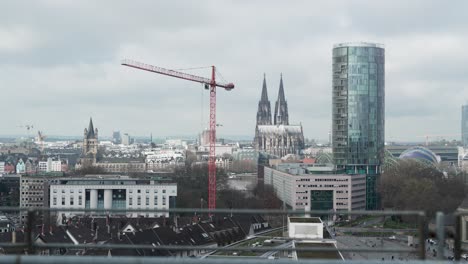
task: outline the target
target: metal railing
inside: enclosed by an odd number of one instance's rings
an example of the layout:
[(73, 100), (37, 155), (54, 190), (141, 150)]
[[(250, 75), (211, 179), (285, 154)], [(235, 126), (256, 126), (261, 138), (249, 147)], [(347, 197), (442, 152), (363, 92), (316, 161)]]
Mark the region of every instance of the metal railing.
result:
[[(17, 248), (25, 250), (30, 255), (40, 250), (61, 248), (68, 249), (127, 249), (150, 250), (183, 251), (196, 250), (200, 251), (239, 252), (268, 252), (275, 251), (268, 247), (221, 247), (164, 245), (112, 244), (75, 244), (53, 243), (36, 243), (34, 235), (35, 223), (37, 216), (45, 212), (54, 213), (73, 213), (100, 216), (104, 216), (109, 214), (148, 213), (161, 214), (165, 213), (178, 214), (196, 213), (205, 215), (230, 214), (273, 215), (316, 215), (367, 216), (409, 216), (416, 217), (418, 224), (418, 248), (401, 248), (397, 249), (387, 248), (363, 248), (359, 247), (333, 248), (302, 247), (298, 248), (282, 248), (277, 251), (300, 252), (304, 251), (313, 252), (326, 252), (330, 251), (349, 252), (415, 253), (421, 261), (426, 259), (427, 222), (426, 215), (423, 211), (352, 211), (348, 212), (312, 211), (277, 210), (230, 209), (218, 209), (214, 210), (204, 209), (187, 209), (183, 208), (175, 209), (88, 209), (76, 208), (72, 209), (66, 208), (22, 208), (0, 207), (0, 212), (16, 212), (20, 211), (27, 212), (26, 225), (24, 231), (25, 242), (21, 243), (0, 243), (0, 248)], [(40, 263), (44, 259), (49, 259), (43, 263), (75, 263), (66, 256), (55, 256), (35, 258), (30, 256), (1, 256), (0, 262), (13, 259), (22, 261), (16, 263)], [(142, 257), (124, 258), (118, 256), (116, 263), (160, 263), (161, 257), (146, 258)], [(455, 258), (459, 260), (461, 255), (461, 217), (467, 214), (457, 214), (457, 218), (455, 246)], [(438, 214), (437, 228), (439, 241), (444, 241), (443, 217)], [(192, 263), (199, 262), (190, 258), (171, 260), (164, 258), (164, 263)], [(238, 262), (247, 263), (245, 259), (237, 260), (230, 259), (231, 264)], [(104, 263), (100, 260), (91, 259), (95, 263)], [(213, 261), (205, 259), (204, 264)], [(276, 260), (276, 264), (284, 261)], [(129, 262), (120, 262), (124, 259)], [(370, 264), (374, 261), (365, 261)], [(326, 263), (334, 263), (332, 260)]]

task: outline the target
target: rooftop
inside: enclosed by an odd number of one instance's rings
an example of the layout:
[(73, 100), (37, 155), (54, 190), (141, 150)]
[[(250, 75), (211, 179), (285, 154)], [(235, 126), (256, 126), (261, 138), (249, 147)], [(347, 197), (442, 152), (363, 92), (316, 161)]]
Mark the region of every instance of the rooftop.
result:
[(366, 42), (346, 42), (344, 43), (339, 43), (334, 45), (333, 48), (348, 47), (369, 47), (380, 48), (384, 49), (384, 45), (382, 44)]
[(295, 223), (322, 223), (322, 221), (317, 217), (291, 217), (289, 218), (290, 222)]
[[(298, 259), (334, 259), (341, 260), (343, 259), (338, 249), (335, 251), (298, 251), (297, 254)], [(314, 242), (310, 243), (306, 242), (302, 242), (300, 243), (295, 243), (295, 248), (309, 248), (313, 247), (320, 248), (336, 248), (335, 244), (333, 243), (324, 243), (318, 242), (320, 243)]]

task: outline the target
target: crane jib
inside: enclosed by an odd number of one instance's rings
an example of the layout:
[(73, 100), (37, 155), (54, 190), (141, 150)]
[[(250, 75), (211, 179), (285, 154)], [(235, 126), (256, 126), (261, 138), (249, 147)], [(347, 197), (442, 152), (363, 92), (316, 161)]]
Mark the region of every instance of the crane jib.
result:
[(216, 86), (224, 88), (229, 91), (234, 88), (234, 84), (230, 83), (224, 84), (216, 83), (216, 70), (215, 66), (212, 66), (212, 75), (211, 79), (184, 73), (155, 66), (139, 62), (128, 60), (124, 60), (121, 64), (125, 66), (173, 77), (198, 82), (204, 84), (205, 88), (210, 90), (210, 136), (208, 170), (208, 209), (216, 209), (216, 166), (215, 162), (216, 134)]

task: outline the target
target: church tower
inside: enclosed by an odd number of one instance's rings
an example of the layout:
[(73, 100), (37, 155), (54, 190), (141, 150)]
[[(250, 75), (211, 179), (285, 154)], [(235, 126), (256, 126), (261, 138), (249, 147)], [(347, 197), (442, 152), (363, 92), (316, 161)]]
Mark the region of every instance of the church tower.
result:
[(257, 125), (270, 125), (272, 124), (271, 111), (271, 107), (270, 102), (268, 99), (267, 91), (266, 78), (264, 73), (263, 85), (261, 97), (261, 99), (258, 104), (257, 119)]
[(289, 120), (287, 103), (285, 97), (283, 85), (282, 74), (280, 80), (280, 85), (279, 89), (278, 98), (275, 105), (274, 120), (274, 125), (289, 125)]
[(83, 151), (82, 155), (86, 158), (92, 158), (94, 162), (96, 161), (96, 157), (98, 148), (98, 128), (94, 129), (92, 118), (90, 118), (88, 129), (85, 128), (84, 131), (83, 147)]

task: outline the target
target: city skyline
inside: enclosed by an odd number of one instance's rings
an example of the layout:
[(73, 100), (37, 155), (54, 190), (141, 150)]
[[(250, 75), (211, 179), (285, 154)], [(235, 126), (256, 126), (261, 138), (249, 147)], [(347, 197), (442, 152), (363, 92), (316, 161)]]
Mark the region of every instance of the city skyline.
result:
[[(279, 2), (259, 3), (215, 2), (191, 3), (180, 6), (175, 3), (112, 3), (112, 9), (106, 8), (111, 2), (62, 2), (50, 1), (26, 2), (0, 2), (0, 9), (10, 11), (0, 18), (0, 37), (4, 40), (0, 46), (0, 70), (2, 90), (5, 97), (1, 108), (5, 114), (0, 135), (26, 135), (26, 130), (19, 125), (34, 124), (31, 135), (40, 130), (49, 135), (79, 135), (91, 115), (102, 136), (111, 136), (113, 130), (125, 131), (132, 135), (150, 135), (163, 137), (175, 134), (196, 135), (208, 124), (208, 93), (199, 85), (123, 68), (119, 63), (121, 59), (128, 58), (168, 68), (189, 68), (215, 64), (224, 78), (237, 86), (232, 92), (218, 91), (218, 122), (224, 125), (219, 128), (218, 135), (252, 136), (264, 71), (272, 88), (278, 83), (282, 71), (290, 111), (295, 113), (291, 123), (302, 122), (305, 137), (326, 140), (331, 127), (332, 62), (330, 58), (335, 43), (360, 41), (382, 43), (386, 49), (386, 141), (425, 141), (425, 135), (451, 135), (445, 138), (460, 139), (460, 108), (468, 96), (468, 90), (463, 86), (468, 79), (464, 72), (464, 62), (468, 56), (464, 49), (468, 34), (468, 22), (462, 20), (468, 3), (447, 6), (443, 1), (427, 1), (375, 3), (370, 1), (344, 2), (299, 2), (284, 4)], [(209, 77), (209, 70), (189, 72)], [(209, 41), (212, 34), (217, 36), (216, 41)], [(258, 10), (262, 10), (262, 17), (257, 16)]]

